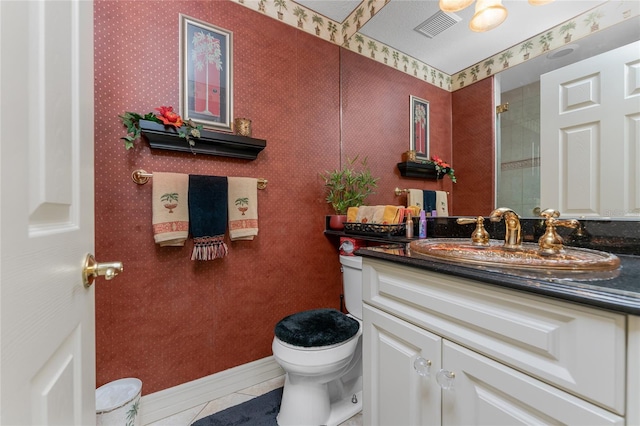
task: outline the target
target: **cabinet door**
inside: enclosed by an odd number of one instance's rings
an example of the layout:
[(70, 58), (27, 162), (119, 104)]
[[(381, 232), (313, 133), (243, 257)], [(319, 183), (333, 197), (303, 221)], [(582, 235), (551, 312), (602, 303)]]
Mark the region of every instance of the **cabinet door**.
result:
[(623, 418), (533, 378), (458, 345), (445, 340), (443, 344), (443, 369), (454, 374), (453, 385), (450, 390), (442, 390), (442, 425), (510, 425), (528, 425), (551, 424), (580, 425), (624, 425)]
[[(363, 337), (363, 383), (364, 387), (363, 410), (363, 424), (370, 426), (425, 425), (441, 425), (440, 413), (441, 391), (435, 380), (435, 375), (441, 366), (441, 338), (413, 325), (367, 305), (363, 307), (364, 332)], [(426, 373), (428, 363), (428, 375), (420, 375)]]

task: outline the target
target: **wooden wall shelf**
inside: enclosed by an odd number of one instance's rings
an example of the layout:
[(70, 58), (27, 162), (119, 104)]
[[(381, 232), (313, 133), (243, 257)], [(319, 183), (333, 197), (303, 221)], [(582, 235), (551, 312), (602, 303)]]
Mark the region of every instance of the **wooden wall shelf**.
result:
[(238, 135), (207, 130), (201, 130), (201, 137), (195, 140), (195, 145), (191, 148), (186, 139), (179, 136), (178, 132), (175, 128), (147, 120), (140, 120), (139, 123), (141, 131), (148, 141), (151, 148), (211, 155), (239, 158), (251, 160), (255, 160), (257, 156), (266, 146), (266, 140), (252, 138)]

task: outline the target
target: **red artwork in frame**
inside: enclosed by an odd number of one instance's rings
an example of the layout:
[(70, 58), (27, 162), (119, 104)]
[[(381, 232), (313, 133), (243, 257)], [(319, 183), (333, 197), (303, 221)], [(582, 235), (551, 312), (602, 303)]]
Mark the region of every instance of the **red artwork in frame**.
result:
[(185, 121), (190, 119), (203, 127), (230, 131), (232, 121), (233, 89), (232, 68), (232, 32), (223, 29), (181, 14), (180, 19), (180, 85), (181, 115)]
[(414, 96), (410, 96), (410, 109), (411, 113), (410, 134), (410, 150), (415, 151), (417, 158), (429, 159), (429, 102)]

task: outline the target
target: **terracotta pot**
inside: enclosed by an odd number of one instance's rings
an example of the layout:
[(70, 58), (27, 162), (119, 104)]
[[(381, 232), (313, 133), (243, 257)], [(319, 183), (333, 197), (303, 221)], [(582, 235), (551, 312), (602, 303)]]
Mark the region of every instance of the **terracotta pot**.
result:
[(164, 204), (164, 207), (168, 209), (169, 209), (169, 213), (173, 213), (173, 208), (174, 210), (177, 206), (176, 202), (171, 204)]
[(331, 229), (336, 230), (343, 230), (344, 228), (343, 222), (346, 222), (348, 216), (344, 215), (331, 215), (329, 225)]

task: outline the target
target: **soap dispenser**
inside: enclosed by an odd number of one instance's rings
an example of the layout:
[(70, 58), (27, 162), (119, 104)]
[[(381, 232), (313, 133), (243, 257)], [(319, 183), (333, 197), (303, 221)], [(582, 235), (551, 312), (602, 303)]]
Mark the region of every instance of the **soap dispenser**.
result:
[(413, 226), (413, 222), (411, 212), (411, 210), (407, 209), (406, 214), (407, 212), (407, 219), (405, 224), (406, 228), (406, 238), (413, 238), (413, 230), (414, 230)]
[(426, 218), (425, 211), (421, 210), (420, 214), (419, 225), (419, 233), (418, 237), (421, 238), (426, 238)]

